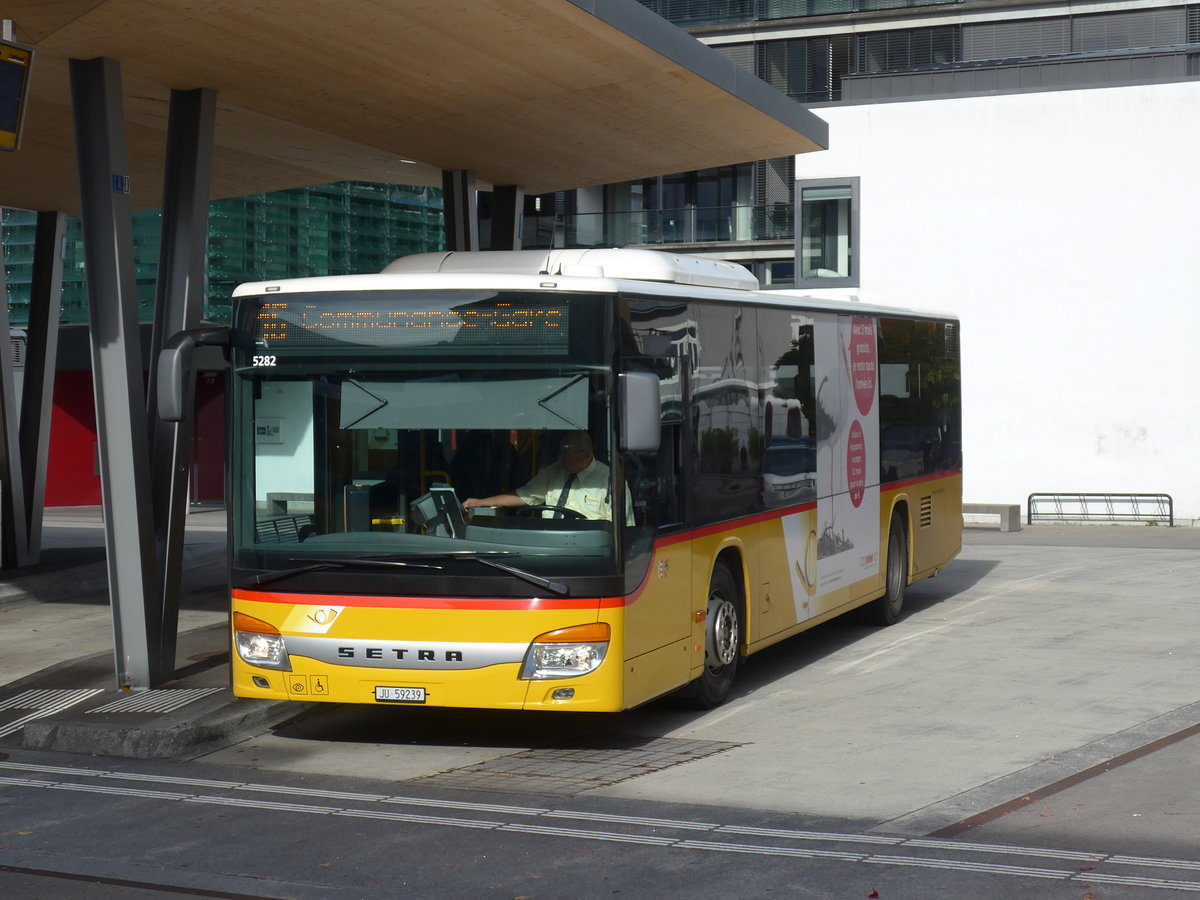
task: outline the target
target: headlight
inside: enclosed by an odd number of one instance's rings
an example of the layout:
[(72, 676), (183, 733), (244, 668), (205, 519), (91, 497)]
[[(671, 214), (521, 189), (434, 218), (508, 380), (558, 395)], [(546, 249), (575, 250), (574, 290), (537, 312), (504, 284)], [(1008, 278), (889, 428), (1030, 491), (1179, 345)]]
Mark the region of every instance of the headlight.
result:
[(252, 665), (285, 671), (291, 671), (290, 659), (287, 653), (283, 637), (275, 627), (265, 622), (241, 613), (234, 613), (233, 620), (235, 634), (234, 643), (238, 654), (243, 661)]
[(600, 666), (607, 653), (611, 632), (607, 623), (594, 623), (587, 625), (575, 626), (546, 633), (535, 638), (527, 652), (519, 678), (529, 680), (558, 679), (570, 678), (588, 674)]

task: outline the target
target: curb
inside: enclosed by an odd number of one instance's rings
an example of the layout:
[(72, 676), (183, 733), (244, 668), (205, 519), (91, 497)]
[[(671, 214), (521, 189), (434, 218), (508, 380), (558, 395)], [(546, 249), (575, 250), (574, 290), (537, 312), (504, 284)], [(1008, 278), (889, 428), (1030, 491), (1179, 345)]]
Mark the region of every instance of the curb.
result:
[[(189, 760), (256, 736), (305, 712), (313, 705), (286, 700), (274, 701), (237, 699), (226, 689), (188, 705), (187, 712), (167, 715), (144, 725), (129, 722), (130, 713), (100, 714), (91, 721), (85, 720), (86, 711), (73, 710), (27, 724), (22, 732), (24, 749), (149, 760), (154, 759)], [(96, 696), (94, 705), (99, 706), (130, 695), (114, 691)]]

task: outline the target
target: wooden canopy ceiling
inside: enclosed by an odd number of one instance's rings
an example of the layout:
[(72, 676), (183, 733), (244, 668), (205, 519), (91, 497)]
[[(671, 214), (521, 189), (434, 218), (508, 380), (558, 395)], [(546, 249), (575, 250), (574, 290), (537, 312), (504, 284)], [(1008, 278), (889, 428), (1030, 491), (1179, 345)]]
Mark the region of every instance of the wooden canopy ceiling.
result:
[(216, 198), (352, 179), (405, 184), (440, 184), (441, 170), (473, 169), (481, 185), (519, 185), (532, 194), (819, 150), (826, 141), (826, 123), (642, 7), (634, 0), (216, 0), (0, 0), (0, 18), (13, 20), (13, 39), (36, 51), (23, 142), (18, 152), (0, 153), (0, 204), (19, 208), (79, 210), (68, 60), (108, 57), (121, 64), (133, 207), (159, 207), (169, 90), (207, 87), (218, 95), (212, 194)]

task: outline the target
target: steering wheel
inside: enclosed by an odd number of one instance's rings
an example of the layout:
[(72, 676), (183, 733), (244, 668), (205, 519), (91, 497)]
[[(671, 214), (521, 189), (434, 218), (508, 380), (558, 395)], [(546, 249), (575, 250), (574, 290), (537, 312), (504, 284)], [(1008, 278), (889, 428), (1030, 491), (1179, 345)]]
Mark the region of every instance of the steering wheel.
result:
[(575, 520), (587, 520), (586, 516), (576, 510), (563, 507), (547, 505), (532, 505), (523, 507), (517, 510), (517, 516), (535, 516), (542, 517), (541, 513), (550, 512), (552, 519), (561, 518)]

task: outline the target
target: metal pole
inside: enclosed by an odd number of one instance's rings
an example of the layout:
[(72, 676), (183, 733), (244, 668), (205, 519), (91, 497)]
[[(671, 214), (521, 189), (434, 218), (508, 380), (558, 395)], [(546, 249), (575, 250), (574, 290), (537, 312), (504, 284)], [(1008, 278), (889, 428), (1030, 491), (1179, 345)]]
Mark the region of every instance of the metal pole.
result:
[(37, 214), (28, 326), (27, 350), (21, 412), (20, 435), (27, 523), (28, 553), (31, 564), (39, 561), (40, 557), (50, 430), (52, 417), (54, 378), (56, 367), (64, 258), (64, 240), (67, 216), (64, 212), (42, 211)]
[(451, 251), (474, 251), (480, 249), (476, 182), (474, 172), (467, 170), (442, 171), (443, 189), (445, 249)]
[(518, 250), (522, 248), (523, 233), (522, 224), (523, 220), (524, 190), (519, 186), (500, 186), (493, 189), (492, 200), (491, 235), (490, 247), (494, 250)]
[(88, 282), (90, 335), (99, 445), (99, 456), (118, 689), (146, 689), (157, 683), (156, 656), (150, 653), (148, 622), (156, 613), (152, 508), (149, 501), (149, 466), (132, 247), (132, 226), (119, 64), (112, 59), (69, 60), (77, 150), (86, 269)]
[[(216, 100), (214, 91), (199, 90), (171, 92), (163, 196), (160, 254), (151, 352), (155, 360), (169, 337), (198, 325), (202, 317), (208, 210)], [(187, 493), (193, 421), (193, 381), (184, 386), (188, 412), (182, 422), (162, 422), (157, 416), (157, 364), (150, 365), (147, 412), (152, 464), (152, 495), (160, 609), (157, 620), (149, 622), (152, 648), (158, 648), (158, 669), (167, 677), (175, 671), (180, 586), (188, 499)]]

